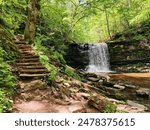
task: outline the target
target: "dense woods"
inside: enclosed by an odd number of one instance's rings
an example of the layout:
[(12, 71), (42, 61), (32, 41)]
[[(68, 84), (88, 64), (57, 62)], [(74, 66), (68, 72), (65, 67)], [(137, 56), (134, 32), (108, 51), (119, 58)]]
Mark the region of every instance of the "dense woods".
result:
[[(64, 74), (77, 80), (81, 81), (82, 77), (76, 70), (68, 66), (65, 60), (65, 58), (68, 46), (72, 43), (80, 43), (85, 42), (89, 43), (107, 41), (142, 41), (144, 40), (148, 42), (150, 39), (150, 34), (148, 30), (150, 15), (150, 0), (0, 0), (0, 112), (6, 112), (11, 111), (12, 96), (16, 91), (18, 86), (18, 82), (19, 78), (16, 76), (15, 65), (20, 54), (19, 50), (15, 43), (15, 40), (25, 39), (25, 40), (34, 50), (35, 54), (39, 56), (40, 62), (49, 72), (46, 83), (51, 85), (56, 84), (56, 80), (59, 76)], [(140, 28), (142, 31), (141, 33)]]

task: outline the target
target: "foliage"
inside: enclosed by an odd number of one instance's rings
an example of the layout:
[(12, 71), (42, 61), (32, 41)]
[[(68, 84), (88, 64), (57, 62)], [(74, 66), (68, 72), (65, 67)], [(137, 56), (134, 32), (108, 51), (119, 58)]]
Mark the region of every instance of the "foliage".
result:
[(55, 81), (58, 75), (59, 71), (59, 69), (53, 65), (51, 64), (49, 64), (49, 67), (51, 71), (50, 73), (47, 81), (49, 84), (53, 84)]
[(11, 107), (12, 101), (9, 97), (9, 96), (13, 95), (14, 91), (13, 89), (7, 89), (9, 88), (5, 89), (7, 88), (3, 89), (5, 88), (0, 88), (0, 113), (4, 112), (8, 112), (11, 111)]
[(6, 112), (10, 111), (12, 101), (11, 103), (11, 101), (9, 97), (11, 97), (13, 94), (16, 83), (15, 85), (15, 77), (12, 75), (11, 70), (9, 64), (5, 61), (7, 60), (3, 60), (9, 55), (5, 52), (7, 51), (4, 51), (0, 46), (0, 64), (1, 62), (0, 67), (0, 112)]
[(150, 38), (149, 29), (150, 22), (146, 20), (147, 21), (145, 21), (140, 24), (130, 27), (131, 28), (127, 30), (116, 34), (112, 39), (114, 41), (133, 41), (131, 42), (144, 41), (146, 43), (148, 42)]
[(66, 61), (64, 59), (62, 54), (57, 51), (53, 51), (50, 53), (52, 53), (51, 57), (52, 59), (57, 61), (63, 64), (66, 64)]
[(52, 64), (50, 64), (49, 59), (49, 58), (46, 53), (47, 51), (47, 49), (41, 45), (41, 43), (40, 39), (37, 39), (35, 43), (34, 49), (37, 54), (39, 55), (40, 61), (47, 69), (49, 72), (49, 76), (47, 82), (48, 83), (53, 83), (55, 80), (58, 74), (58, 68), (56, 67)]
[[(65, 47), (65, 42), (74, 40), (81, 42), (98, 42), (103, 40), (107, 40), (108, 38), (112, 36), (116, 33), (127, 29), (136, 24), (144, 21), (150, 19), (150, 1), (148, 0), (106, 0), (56, 0), (41, 0), (40, 3), (41, 7), (40, 12), (40, 19), (39, 23), (37, 27), (37, 36), (41, 36), (41, 35), (45, 37), (43, 41), (42, 40), (42, 45), (49, 47), (53, 46), (60, 54)], [(21, 0), (23, 1), (15, 0), (0, 0), (0, 6), (2, 10), (0, 14), (1, 18), (5, 21), (10, 31), (13, 35), (14, 32), (18, 33), (23, 31), (22, 25), (26, 21), (27, 15), (26, 17), (27, 0)]]
[(12, 75), (11, 70), (7, 62), (5, 61), (4, 60), (5, 55), (6, 57), (6, 53), (3, 49), (2, 51), (2, 48), (0, 48), (0, 64), (1, 62), (0, 67), (0, 86), (3, 87), (11, 87), (15, 86), (15, 80), (14, 82), (15, 79)]
[(112, 104), (113, 103), (108, 103), (105, 107), (103, 111), (105, 113), (115, 113), (116, 111), (116, 105)]
[(17, 30), (15, 29), (18, 29), (21, 23), (23, 23), (25, 19), (25, 10), (27, 5), (26, 0), (1, 0), (0, 3), (0, 7), (2, 11), (0, 13), (0, 18), (1, 18), (6, 22), (4, 23), (8, 26), (7, 27), (12, 34)]
[(61, 46), (64, 45), (64, 41), (71, 41), (73, 40), (79, 42), (97, 42), (108, 39), (108, 38), (113, 36), (116, 33), (129, 28), (134, 25), (148, 19), (150, 15), (149, 0), (133, 0), (135, 1), (127, 0), (124, 1), (120, 0), (80, 0), (82, 1), (76, 0), (54, 0), (56, 1), (41, 0), (40, 22), (38, 28), (38, 33), (47, 37), (45, 41), (43, 42), (45, 46), (54, 46), (61, 49)]
[(0, 13), (0, 47), (6, 51), (8, 55), (7, 59), (14, 58), (17, 54), (17, 49), (14, 44), (13, 41), (13, 36), (15, 32), (19, 27), (20, 23), (22, 23), (25, 16), (25, 15), (22, 14), (24, 13), (26, 6), (26, 2), (25, 0), (21, 1), (17, 0), (1, 0), (0, 3), (1, 12)]
[(40, 39), (36, 39), (36, 40), (35, 44), (34, 49), (39, 56), (40, 58), (41, 63), (47, 68), (50, 73), (49, 72), (48, 83), (53, 83), (58, 75), (59, 73), (59, 65), (58, 67), (53, 65), (55, 63), (51, 64), (53, 63), (50, 63), (50, 59), (54, 61), (54, 62), (58, 62), (62, 64), (62, 67), (65, 66), (64, 71), (67, 75), (74, 78), (78, 80), (80, 80), (80, 78), (72, 68), (65, 65), (66, 63), (62, 55), (63, 54), (61, 54), (54, 50), (53, 51), (45, 48), (45, 47), (41, 45), (41, 43)]
[(81, 80), (80, 76), (76, 73), (74, 69), (68, 66), (65, 66), (65, 68), (64, 72), (69, 76), (74, 78), (78, 80)]

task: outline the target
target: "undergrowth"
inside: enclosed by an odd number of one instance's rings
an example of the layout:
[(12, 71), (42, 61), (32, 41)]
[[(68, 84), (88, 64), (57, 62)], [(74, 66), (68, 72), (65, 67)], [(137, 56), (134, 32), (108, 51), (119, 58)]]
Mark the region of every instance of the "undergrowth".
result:
[(40, 60), (41, 63), (46, 67), (49, 72), (49, 75), (47, 79), (47, 83), (53, 84), (51, 83), (55, 82), (55, 80), (58, 74), (58, 68), (52, 64), (50, 63), (49, 58), (47, 54), (47, 52), (48, 50), (44, 47), (41, 45), (41, 43), (40, 39), (36, 39), (35, 46), (33, 48), (38, 56), (39, 56)]
[(65, 66), (65, 73), (69, 76), (75, 78), (73, 79), (81, 80), (81, 78), (75, 71), (75, 70), (68, 66)]
[(67, 66), (62, 54), (57, 50), (54, 49), (54, 47), (48, 48), (45, 47), (41, 45), (42, 38), (41, 40), (39, 36), (36, 40), (34, 47), (33, 47), (36, 53), (36, 55), (37, 53), (40, 59), (40, 62), (46, 67), (49, 72), (49, 75), (47, 79), (47, 83), (51, 83), (50, 84), (54, 83), (56, 79), (59, 74), (60, 71), (63, 71), (66, 75), (74, 78), (78, 80), (80, 80), (80, 76), (70, 67)]
[[(7, 52), (0, 47), (0, 113), (3, 112), (9, 112), (11, 109), (12, 99), (11, 101), (12, 96), (14, 93), (16, 83), (15, 82), (15, 77), (12, 75), (10, 67), (5, 58), (8, 55)], [(8, 61), (10, 61), (9, 59)]]

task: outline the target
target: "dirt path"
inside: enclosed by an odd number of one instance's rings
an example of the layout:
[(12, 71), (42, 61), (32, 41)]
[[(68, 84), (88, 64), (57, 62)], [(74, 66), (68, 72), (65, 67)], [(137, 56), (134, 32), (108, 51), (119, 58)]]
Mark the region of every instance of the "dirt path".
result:
[[(86, 98), (90, 96), (88, 93), (83, 92), (79, 92), (79, 89), (81, 88), (69, 88), (61, 84), (61, 86), (41, 86), (44, 84), (39, 80), (35, 80), (29, 81), (23, 80), (19, 82), (19, 84), (20, 88), (16, 97), (14, 101), (13, 108), (13, 112), (16, 113), (82, 113), (94, 113), (99, 111), (96, 109), (87, 105), (88, 100), (84, 98)], [(35, 86), (35, 87), (32, 86), (36, 85)], [(76, 94), (75, 92), (76, 90)]]

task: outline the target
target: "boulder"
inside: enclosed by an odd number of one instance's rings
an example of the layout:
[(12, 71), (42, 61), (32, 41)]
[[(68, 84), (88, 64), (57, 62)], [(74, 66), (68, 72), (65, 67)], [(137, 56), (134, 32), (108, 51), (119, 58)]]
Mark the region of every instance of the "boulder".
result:
[(23, 91), (29, 91), (39, 89), (45, 89), (46, 87), (46, 83), (40, 80), (35, 80), (31, 81), (31, 82), (26, 84), (24, 87)]
[[(100, 111), (98, 112), (107, 112), (105, 111), (109, 112), (113, 112), (113, 114), (116, 110), (116, 106), (105, 98), (100, 96), (94, 96), (90, 98), (88, 102), (88, 105), (97, 109), (98, 110)], [(108, 106), (110, 108), (109, 111), (107, 110)]]
[(139, 88), (141, 89), (136, 90), (137, 95), (147, 97), (150, 95), (150, 90), (146, 88)]

